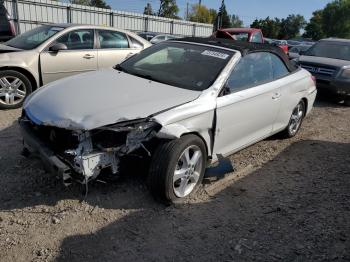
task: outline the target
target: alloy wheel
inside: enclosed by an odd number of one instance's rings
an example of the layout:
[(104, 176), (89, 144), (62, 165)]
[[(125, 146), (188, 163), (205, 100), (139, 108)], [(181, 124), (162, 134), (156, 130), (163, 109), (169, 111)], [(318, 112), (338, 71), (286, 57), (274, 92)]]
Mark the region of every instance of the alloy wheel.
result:
[(202, 153), (199, 147), (195, 145), (191, 145), (184, 150), (177, 161), (177, 165), (174, 172), (173, 179), (173, 189), (176, 196), (181, 198), (187, 196), (193, 191), (197, 184), (200, 178), (202, 167)]
[(18, 78), (13, 76), (5, 76), (0, 78), (0, 103), (6, 105), (14, 105), (18, 104), (22, 102), (26, 96), (26, 88), (24, 84), (21, 79)]
[(295, 109), (293, 111), (290, 122), (289, 127), (288, 126), (290, 134), (294, 135), (298, 130), (301, 124), (304, 114), (304, 108), (302, 103), (299, 103)]

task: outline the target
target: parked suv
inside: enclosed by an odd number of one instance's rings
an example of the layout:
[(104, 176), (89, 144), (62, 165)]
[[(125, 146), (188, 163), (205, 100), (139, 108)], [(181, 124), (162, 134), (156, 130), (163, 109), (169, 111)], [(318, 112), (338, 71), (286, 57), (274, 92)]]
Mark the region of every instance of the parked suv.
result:
[(348, 39), (329, 38), (321, 40), (305, 52), (302, 52), (298, 62), (302, 67), (310, 72), (315, 76), (317, 83), (317, 88), (321, 91), (325, 91), (334, 95), (335, 95), (345, 101), (345, 104), (350, 105), (350, 40)]
[(16, 35), (16, 32), (14, 24), (12, 19), (11, 18), (4, 5), (0, 3), (0, 42), (8, 41)]

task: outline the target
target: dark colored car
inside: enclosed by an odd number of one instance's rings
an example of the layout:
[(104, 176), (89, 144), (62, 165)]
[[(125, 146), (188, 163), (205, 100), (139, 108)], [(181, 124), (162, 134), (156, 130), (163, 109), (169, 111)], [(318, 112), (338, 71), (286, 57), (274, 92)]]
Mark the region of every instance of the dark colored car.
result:
[(301, 55), (297, 62), (299, 63), (301, 67), (309, 71), (315, 76), (317, 84), (317, 88), (321, 91), (335, 95), (342, 100), (344, 100), (346, 105), (350, 105), (350, 39), (329, 38), (321, 40), (318, 42), (305, 52), (301, 52)]
[(15, 36), (16, 36), (16, 32), (13, 20), (12, 21), (11, 17), (3, 4), (0, 4), (0, 42), (4, 42), (9, 40)]
[(306, 45), (300, 44), (302, 45), (298, 45), (293, 47), (289, 50), (288, 55), (290, 60), (299, 58), (300, 57), (300, 53), (305, 52), (313, 45)]

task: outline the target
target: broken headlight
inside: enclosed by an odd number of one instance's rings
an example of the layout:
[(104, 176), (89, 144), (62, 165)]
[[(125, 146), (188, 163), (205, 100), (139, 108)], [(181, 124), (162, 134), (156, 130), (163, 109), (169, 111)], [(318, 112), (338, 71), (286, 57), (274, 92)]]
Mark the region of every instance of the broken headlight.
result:
[(148, 141), (153, 138), (160, 129), (161, 125), (155, 122), (147, 120), (140, 120), (138, 121), (129, 121), (103, 127), (97, 129), (92, 132), (92, 142), (94, 147), (105, 150), (118, 152), (122, 154), (127, 154), (132, 152), (141, 147), (143, 147), (143, 143)]

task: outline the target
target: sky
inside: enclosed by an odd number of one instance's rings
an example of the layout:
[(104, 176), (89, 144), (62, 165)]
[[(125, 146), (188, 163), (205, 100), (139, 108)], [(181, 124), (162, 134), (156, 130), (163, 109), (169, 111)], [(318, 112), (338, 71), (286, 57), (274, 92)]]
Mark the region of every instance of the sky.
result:
[[(257, 18), (265, 18), (268, 16), (273, 17), (284, 18), (288, 16), (288, 14), (301, 14), (309, 21), (313, 11), (323, 8), (328, 3), (332, 0), (224, 0), (229, 13), (238, 15), (243, 21), (244, 25), (248, 26)], [(142, 13), (147, 3), (151, 3), (153, 9), (158, 10), (160, 0), (106, 0), (107, 3), (114, 9), (126, 11), (138, 12)], [(187, 1), (190, 5), (198, 2), (198, 0), (177, 0), (177, 3), (180, 9), (180, 16), (183, 17), (185, 16)], [(221, 4), (221, 0), (202, 0), (202, 4), (210, 8), (218, 9)]]

